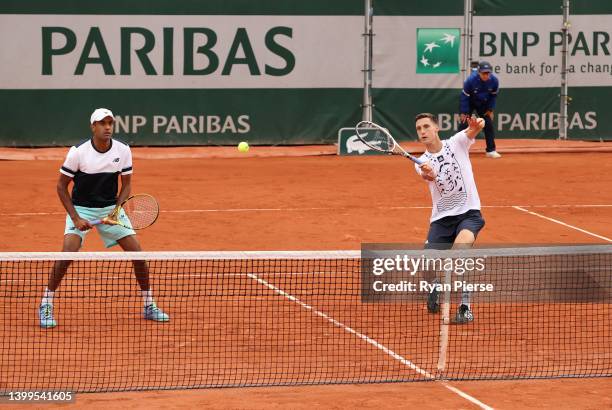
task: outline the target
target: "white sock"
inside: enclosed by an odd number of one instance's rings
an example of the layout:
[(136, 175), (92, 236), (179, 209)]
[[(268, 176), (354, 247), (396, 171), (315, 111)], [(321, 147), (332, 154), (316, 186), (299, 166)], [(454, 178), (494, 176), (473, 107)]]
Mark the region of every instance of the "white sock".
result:
[(48, 304), (53, 305), (54, 291), (51, 291), (47, 288), (46, 288), (42, 299), (41, 304)]
[(462, 305), (466, 305), (469, 309), (470, 307), (470, 292), (464, 291), (463, 290), (461, 297), (461, 303)]
[(144, 302), (144, 306), (147, 307), (147, 306), (155, 304), (153, 297), (153, 295), (152, 290), (141, 290), (141, 292)]

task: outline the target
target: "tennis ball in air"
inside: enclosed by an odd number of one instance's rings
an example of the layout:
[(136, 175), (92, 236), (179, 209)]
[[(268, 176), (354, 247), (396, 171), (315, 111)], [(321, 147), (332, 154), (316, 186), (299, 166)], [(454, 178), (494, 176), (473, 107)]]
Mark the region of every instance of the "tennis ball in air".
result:
[(238, 151), (244, 153), (248, 152), (250, 147), (248, 143), (243, 141), (238, 144)]

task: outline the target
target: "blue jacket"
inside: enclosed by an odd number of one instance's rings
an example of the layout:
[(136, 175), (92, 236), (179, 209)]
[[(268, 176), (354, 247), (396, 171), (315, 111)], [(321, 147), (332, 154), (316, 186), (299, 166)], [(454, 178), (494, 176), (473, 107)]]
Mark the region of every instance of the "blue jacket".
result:
[(481, 80), (477, 71), (475, 71), (465, 80), (460, 100), (460, 113), (465, 114), (469, 114), (474, 110), (484, 112), (490, 110), (494, 110), (499, 86), (498, 78), (492, 73), (490, 74), (489, 78), (485, 83)]

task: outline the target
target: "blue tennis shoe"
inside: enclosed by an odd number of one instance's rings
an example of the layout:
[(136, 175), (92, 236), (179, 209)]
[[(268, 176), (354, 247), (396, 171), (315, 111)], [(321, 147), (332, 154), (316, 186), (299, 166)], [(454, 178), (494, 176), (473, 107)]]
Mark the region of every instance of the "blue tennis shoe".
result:
[(154, 304), (150, 304), (144, 308), (144, 317), (146, 320), (150, 320), (158, 322), (167, 322), (170, 320), (169, 315), (164, 312)]

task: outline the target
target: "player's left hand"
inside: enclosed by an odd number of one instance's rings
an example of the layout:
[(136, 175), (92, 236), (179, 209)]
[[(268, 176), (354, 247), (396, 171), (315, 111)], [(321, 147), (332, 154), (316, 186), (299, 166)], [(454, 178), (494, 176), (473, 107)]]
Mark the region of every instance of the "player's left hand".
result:
[(89, 221), (83, 218), (79, 217), (78, 217), (74, 220), (73, 221), (74, 225), (78, 230), (82, 231), (86, 231), (92, 228), (93, 227), (89, 222)]
[(485, 119), (481, 118), (472, 117), (471, 116), (467, 118), (468, 126), (469, 129), (475, 130), (479, 131), (483, 129), (485, 125)]

